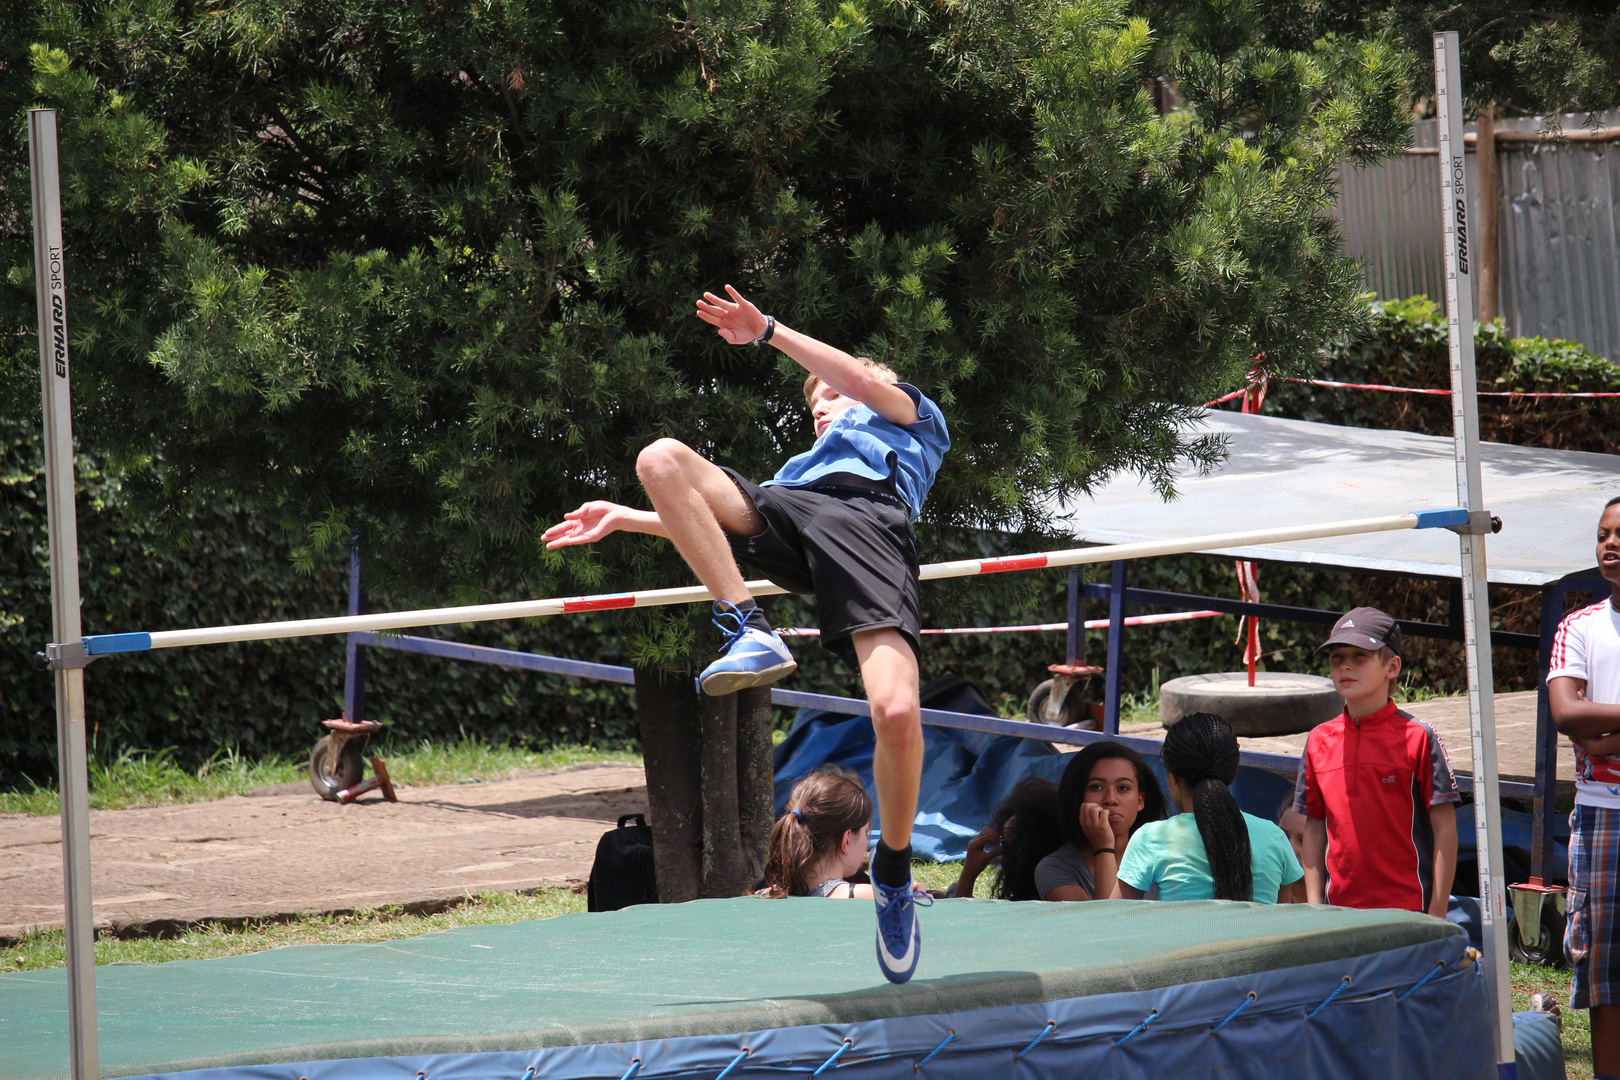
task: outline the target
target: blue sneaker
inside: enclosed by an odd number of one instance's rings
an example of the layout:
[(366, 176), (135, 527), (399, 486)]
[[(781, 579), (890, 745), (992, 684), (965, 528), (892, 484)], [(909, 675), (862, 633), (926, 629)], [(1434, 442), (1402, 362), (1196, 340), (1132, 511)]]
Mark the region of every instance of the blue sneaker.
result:
[(745, 617), (733, 603), (717, 600), (714, 605), (714, 624), (727, 636), (721, 648), (722, 656), (704, 669), (698, 678), (702, 691), (709, 696), (721, 696), (742, 689), (769, 684), (791, 674), (797, 666), (790, 652), (775, 632), (763, 631), (747, 624)]
[(932, 906), (932, 897), (914, 894), (914, 884), (909, 879), (903, 887), (891, 888), (873, 882), (878, 924), (876, 944), (880, 968), (887, 979), (896, 984), (907, 982), (915, 972), (920, 954), (920, 930), (915, 910), (916, 906)]

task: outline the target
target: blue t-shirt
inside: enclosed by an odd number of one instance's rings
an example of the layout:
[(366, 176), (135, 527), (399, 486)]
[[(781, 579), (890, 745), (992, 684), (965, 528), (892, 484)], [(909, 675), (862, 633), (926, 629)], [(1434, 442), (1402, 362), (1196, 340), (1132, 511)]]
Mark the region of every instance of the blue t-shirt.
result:
[(863, 403), (858, 403), (836, 419), (809, 450), (790, 459), (773, 478), (760, 486), (807, 487), (828, 474), (849, 473), (877, 481), (889, 480), (908, 508), (910, 520), (917, 519), (951, 439), (938, 405), (909, 383), (898, 384), (916, 403), (919, 418), (915, 423), (903, 426), (884, 419)]
[[(1118, 879), (1145, 893), (1156, 884), (1161, 901), (1214, 899), (1214, 885), (1203, 841), (1192, 813), (1182, 813), (1165, 820), (1143, 824), (1131, 838), (1118, 871)], [(1280, 887), (1299, 881), (1304, 875), (1286, 834), (1273, 822), (1243, 813), (1250, 839), (1254, 902), (1275, 903)]]

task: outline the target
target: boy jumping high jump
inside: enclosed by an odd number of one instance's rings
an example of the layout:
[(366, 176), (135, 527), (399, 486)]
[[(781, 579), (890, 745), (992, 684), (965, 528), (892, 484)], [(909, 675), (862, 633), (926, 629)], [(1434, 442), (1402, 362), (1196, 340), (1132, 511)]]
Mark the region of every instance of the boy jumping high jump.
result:
[(699, 676), (704, 693), (719, 695), (775, 681), (793, 672), (797, 664), (749, 593), (736, 561), (741, 559), (787, 590), (815, 595), (823, 645), (859, 666), (877, 736), (873, 767), (882, 828), (871, 862), (878, 915), (877, 953), (883, 973), (891, 982), (905, 983), (916, 970), (920, 947), (910, 870), (910, 835), (917, 802), (923, 750), (919, 696), (920, 597), (917, 542), (912, 529), (950, 440), (939, 406), (880, 364), (844, 352), (776, 322), (727, 285), (728, 300), (706, 292), (695, 313), (732, 345), (771, 344), (810, 373), (803, 388), (817, 434), (813, 448), (790, 459), (773, 479), (757, 485), (673, 439), (660, 439), (640, 452), (636, 471), (654, 508), (650, 513), (603, 500), (585, 503), (543, 534), (548, 548), (593, 542), (619, 529), (668, 537), (714, 597), (715, 623), (727, 634), (721, 656)]

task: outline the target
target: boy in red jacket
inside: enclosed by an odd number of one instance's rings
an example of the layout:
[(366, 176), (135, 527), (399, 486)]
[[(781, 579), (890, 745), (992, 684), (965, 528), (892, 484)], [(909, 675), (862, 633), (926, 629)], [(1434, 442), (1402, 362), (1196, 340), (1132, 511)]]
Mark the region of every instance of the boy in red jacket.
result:
[(1460, 797), (1442, 745), (1433, 728), (1396, 708), (1390, 693), (1401, 669), (1401, 631), (1392, 616), (1371, 607), (1359, 607), (1342, 616), (1318, 652), (1327, 652), (1332, 681), (1345, 702), (1345, 712), (1311, 731), (1298, 773), (1293, 811), (1306, 815), (1303, 859), (1308, 902), (1359, 908), (1402, 908), (1445, 919), (1457, 855), (1455, 806)]

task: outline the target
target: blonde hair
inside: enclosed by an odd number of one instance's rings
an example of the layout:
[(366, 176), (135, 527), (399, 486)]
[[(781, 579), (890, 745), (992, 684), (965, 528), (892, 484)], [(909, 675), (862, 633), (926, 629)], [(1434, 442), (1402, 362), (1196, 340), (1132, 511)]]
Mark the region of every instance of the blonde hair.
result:
[(841, 842), (848, 831), (863, 829), (871, 820), (874, 804), (856, 774), (836, 766), (826, 766), (807, 775), (794, 786), (783, 814), (772, 827), (766, 866), (764, 895), (773, 898), (808, 895), (819, 882), (808, 881), (810, 870)]
[[(898, 374), (892, 369), (886, 365), (865, 357), (854, 358), (873, 375), (883, 382), (892, 384), (900, 382)], [(812, 396), (817, 388), (824, 382), (818, 375), (810, 374), (803, 384), (803, 393), (808, 406), (812, 403)]]

